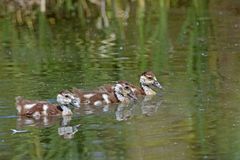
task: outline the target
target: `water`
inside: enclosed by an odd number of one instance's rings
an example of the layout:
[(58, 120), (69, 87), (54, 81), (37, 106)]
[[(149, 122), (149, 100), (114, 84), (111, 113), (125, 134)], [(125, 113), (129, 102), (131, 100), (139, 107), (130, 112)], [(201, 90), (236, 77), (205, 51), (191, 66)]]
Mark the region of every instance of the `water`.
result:
[[(0, 19), (0, 115), (0, 159), (137, 159), (155, 160), (164, 159), (192, 160), (199, 159), (240, 159), (240, 153), (240, 112), (239, 105), (240, 89), (239, 85), (240, 79), (240, 34), (239, 2), (235, 0), (226, 2), (214, 0), (210, 2), (206, 1), (174, 4), (168, 5), (167, 1), (156, 6), (152, 3), (147, 1), (145, 5), (139, 5), (135, 2), (129, 3), (130, 10), (128, 19), (113, 16), (110, 9), (108, 13), (110, 23), (108, 28), (97, 29), (97, 18), (91, 18), (84, 24), (74, 18), (56, 20), (56, 26), (40, 15), (33, 30), (27, 26), (14, 26), (10, 18), (6, 17)], [(39, 120), (30, 119), (16, 116), (15, 102), (14, 98), (19, 95), (32, 99), (53, 101), (57, 93), (63, 89), (74, 87), (90, 90), (100, 85), (124, 79), (138, 85), (139, 75), (146, 70), (152, 70), (164, 87), (161, 97), (157, 96), (150, 99), (140, 100), (136, 103), (128, 106), (118, 105), (113, 105), (108, 108), (97, 108), (90, 106), (75, 110), (73, 117), (46, 117)], [(12, 134), (10, 129), (29, 130), (27, 133)], [(65, 121), (70, 123), (64, 126)]]

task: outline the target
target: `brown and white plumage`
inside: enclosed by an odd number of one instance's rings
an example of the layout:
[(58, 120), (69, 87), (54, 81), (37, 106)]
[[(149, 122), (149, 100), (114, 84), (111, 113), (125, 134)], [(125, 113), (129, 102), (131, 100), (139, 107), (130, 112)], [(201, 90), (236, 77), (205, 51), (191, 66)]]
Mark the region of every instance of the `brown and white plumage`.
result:
[(85, 104), (98, 106), (115, 103), (121, 102), (123, 103), (127, 103), (131, 101), (132, 100), (136, 100), (136, 97), (129, 86), (117, 83), (116, 84), (112, 86), (112, 88), (113, 92), (100, 91), (90, 92), (85, 92), (79, 89), (75, 88), (67, 92), (71, 92), (73, 95), (78, 97), (80, 101), (81, 104)]
[(57, 115), (72, 115), (71, 109), (68, 108), (68, 105), (72, 104), (76, 106), (77, 107), (75, 100), (73, 97), (70, 97), (71, 95), (68, 97), (64, 99), (66, 100), (62, 100), (62, 101), (59, 105), (55, 104), (51, 104), (46, 101), (28, 100), (20, 96), (16, 97), (16, 107), (18, 114), (18, 115), (32, 117), (46, 116)]
[[(161, 89), (162, 87), (158, 81), (156, 77), (152, 71), (146, 71), (140, 75), (140, 87), (134, 85), (126, 81), (119, 81), (118, 83), (124, 84), (127, 85), (131, 88), (135, 95), (139, 96), (142, 95), (155, 95), (156, 93), (151, 87), (153, 86)], [(113, 91), (113, 85), (109, 84), (101, 86), (96, 89), (98, 91), (104, 91), (110, 93), (114, 92)]]

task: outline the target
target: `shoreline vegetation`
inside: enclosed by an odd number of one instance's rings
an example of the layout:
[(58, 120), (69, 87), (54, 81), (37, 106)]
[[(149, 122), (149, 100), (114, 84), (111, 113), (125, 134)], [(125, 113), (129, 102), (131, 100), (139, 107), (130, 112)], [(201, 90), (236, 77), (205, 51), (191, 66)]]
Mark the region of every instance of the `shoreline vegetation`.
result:
[[(34, 27), (38, 24), (38, 20), (42, 20), (45, 19), (48, 24), (52, 25), (56, 25), (58, 21), (72, 19), (81, 23), (81, 25), (86, 25), (90, 23), (95, 23), (96, 29), (102, 29), (107, 28), (111, 25), (114, 25), (115, 22), (120, 23), (127, 26), (128, 22), (134, 18), (131, 17), (136, 17), (136, 21), (137, 25), (144, 25), (144, 21), (146, 21), (150, 14), (155, 14), (159, 11), (161, 23), (167, 24), (167, 19), (161, 18), (165, 15), (168, 19), (169, 9), (172, 8), (181, 8), (189, 12), (194, 12), (193, 14), (187, 14), (184, 17), (186, 21), (189, 21), (195, 14), (199, 16), (204, 12), (210, 12), (213, 8), (218, 8), (230, 10), (238, 14), (240, 9), (240, 8), (236, 6), (240, 3), (235, 0), (226, 1), (220, 0), (212, 0), (214, 1), (204, 0), (199, 1), (197, 0), (158, 0), (154, 1), (148, 0), (123, 0), (119, 1), (113, 0), (2, 0), (0, 3), (0, 20), (4, 18), (9, 18), (14, 25), (19, 26), (26, 26), (30, 29), (34, 29)], [(183, 28), (187, 22), (183, 23)], [(204, 18), (203, 16), (198, 18)]]
[(199, 1), (195, 0), (158, 0), (154, 1), (146, 0), (124, 0), (120, 1), (110, 0), (4, 0), (0, 5), (1, 10), (0, 15), (2, 17), (10, 17), (13, 23), (17, 25), (27, 25), (31, 29), (33, 28), (40, 16), (44, 15), (50, 24), (56, 24), (57, 20), (74, 18), (79, 21), (83, 24), (89, 23), (93, 18), (96, 22), (96, 27), (99, 29), (110, 27), (109, 26), (111, 22), (117, 20), (122, 22), (126, 24), (127, 20), (133, 16), (138, 17), (138, 22), (141, 23), (141, 19), (145, 18), (153, 10), (167, 13), (170, 7), (176, 7), (178, 8), (183, 7), (194, 6), (197, 10), (202, 9), (209, 4), (208, 0)]

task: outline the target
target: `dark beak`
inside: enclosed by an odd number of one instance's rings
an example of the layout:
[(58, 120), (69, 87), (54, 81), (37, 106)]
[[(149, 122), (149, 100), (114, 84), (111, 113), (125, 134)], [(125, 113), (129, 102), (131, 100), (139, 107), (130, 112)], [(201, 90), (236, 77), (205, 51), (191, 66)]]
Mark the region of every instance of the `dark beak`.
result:
[(154, 81), (153, 86), (158, 87), (156, 88), (162, 89), (163, 88), (159, 82), (158, 81)]
[(71, 105), (75, 107), (80, 108), (80, 104), (79, 101), (78, 101), (74, 99), (73, 101), (72, 99)]
[(130, 100), (137, 101), (137, 98), (135, 94), (133, 93), (129, 93), (128, 96), (132, 99)]

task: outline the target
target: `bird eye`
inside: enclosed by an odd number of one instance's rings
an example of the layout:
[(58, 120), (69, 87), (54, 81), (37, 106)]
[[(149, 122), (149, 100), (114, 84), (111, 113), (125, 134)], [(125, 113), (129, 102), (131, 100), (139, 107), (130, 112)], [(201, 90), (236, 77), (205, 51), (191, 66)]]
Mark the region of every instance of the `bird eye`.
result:
[(69, 98), (69, 95), (65, 95), (65, 98)]
[(129, 86), (126, 86), (125, 89), (128, 89), (126, 90), (130, 89)]

